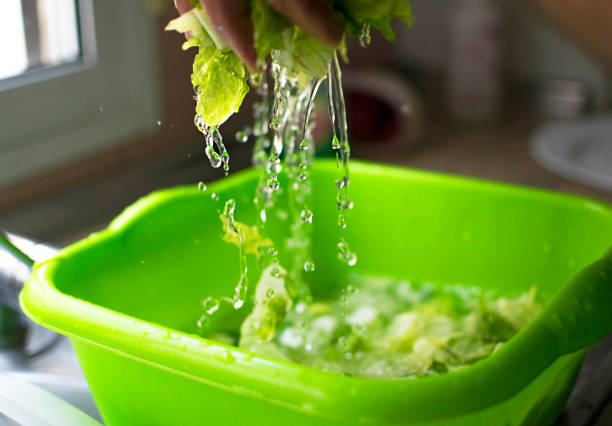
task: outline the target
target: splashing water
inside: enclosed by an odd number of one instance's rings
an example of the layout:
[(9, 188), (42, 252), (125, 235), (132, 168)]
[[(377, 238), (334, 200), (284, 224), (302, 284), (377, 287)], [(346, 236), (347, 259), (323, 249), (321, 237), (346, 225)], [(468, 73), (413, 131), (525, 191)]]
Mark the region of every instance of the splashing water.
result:
[(239, 281), (235, 289), (235, 293), (232, 299), (232, 304), (235, 309), (241, 308), (245, 304), (248, 287), (247, 280), (247, 272), (248, 272), (245, 248), (242, 234), (237, 229), (234, 223), (235, 221), (235, 212), (236, 204), (234, 199), (229, 199), (225, 205), (223, 213), (229, 224), (230, 229), (238, 236), (239, 242), (240, 270), (240, 276)]
[(370, 45), (371, 41), (371, 37), (370, 26), (369, 24), (365, 23), (362, 28), (362, 32), (359, 38), (359, 40), (361, 47), (366, 48)]
[(222, 166), (226, 177), (229, 173), (229, 155), (223, 142), (221, 134), (216, 126), (207, 126), (204, 122), (201, 115), (197, 114), (194, 119), (195, 126), (204, 134), (205, 140), (205, 146), (204, 151), (213, 168), (218, 168)]
[(340, 235), (338, 246), (338, 257), (350, 266), (354, 266), (357, 261), (357, 256), (352, 252), (348, 243), (345, 237), (345, 233), (347, 228), (345, 212), (353, 208), (353, 202), (350, 200), (348, 190), (350, 182), (349, 175), (349, 167), (350, 149), (348, 139), (348, 134), (346, 116), (346, 110), (342, 88), (340, 68), (336, 53), (330, 63), (327, 80), (329, 112), (332, 125), (333, 134), (332, 147), (336, 153), (337, 166), (340, 170), (342, 175), (341, 178), (335, 181), (337, 192), (336, 200), (339, 211), (338, 224)]
[[(314, 100), (323, 81), (327, 80), (329, 112), (333, 130), (332, 147), (336, 154), (338, 168), (341, 175), (335, 182), (337, 188), (338, 226), (340, 236), (337, 244), (338, 258), (351, 267), (358, 260), (346, 240), (347, 212), (354, 206), (348, 195), (350, 149), (348, 139), (345, 107), (341, 83), (341, 75), (337, 55), (333, 56), (326, 78), (313, 79), (306, 83), (288, 75), (288, 69), (273, 63), (251, 81), (260, 97), (260, 101), (254, 104), (254, 124), (236, 133), (236, 140), (242, 144), (254, 138), (253, 165), (260, 168), (261, 172), (254, 199), (254, 204), (258, 213), (257, 228), (260, 235), (269, 234), (270, 222), (277, 219), (288, 220), (289, 237), (283, 242), (287, 255), (281, 268), (278, 249), (271, 242), (258, 248), (257, 255), (262, 270), (268, 270), (271, 277), (284, 279), (288, 294), (297, 303), (311, 301), (310, 290), (302, 278), (302, 274), (314, 271), (316, 266), (311, 257), (311, 234), (314, 215), (309, 206), (312, 189), (310, 178), (314, 156), (314, 145), (312, 137), (312, 125)], [(221, 305), (230, 304), (235, 310), (244, 307), (248, 288), (246, 255), (243, 243), (240, 239), (240, 278), (232, 297), (205, 300), (205, 313), (199, 323), (202, 332), (209, 318), (218, 313)], [(229, 157), (217, 128), (205, 126), (200, 117), (196, 117), (196, 125), (205, 135), (205, 152), (214, 168), (223, 166), (226, 176), (229, 171)], [(242, 239), (234, 218), (236, 206), (235, 200), (231, 199), (226, 202), (223, 215), (230, 231)], [(279, 210), (278, 196), (286, 197), (287, 211), (283, 210), (277, 215), (271, 214), (273, 209)], [(269, 81), (273, 82), (273, 90), (270, 94)]]

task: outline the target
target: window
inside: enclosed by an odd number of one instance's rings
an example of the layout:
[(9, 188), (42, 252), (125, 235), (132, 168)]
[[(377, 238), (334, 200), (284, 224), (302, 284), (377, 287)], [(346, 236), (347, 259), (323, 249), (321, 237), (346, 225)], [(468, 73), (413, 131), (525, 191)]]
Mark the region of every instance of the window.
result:
[[(77, 5), (74, 1), (58, 0), (5, 0), (0, 6), (0, 15), (4, 17), (4, 25), (0, 27), (0, 51), (4, 60), (0, 63), (0, 79), (5, 79), (22, 75), (32, 70), (77, 61), (81, 55), (79, 31), (79, 21), (77, 15)], [(20, 80), (14, 79), (4, 83), (9, 85)]]
[(3, 23), (0, 27), (0, 104), (0, 186), (26, 178), (94, 154), (139, 134), (156, 131), (155, 121), (159, 118), (157, 79), (153, 33), (153, 19), (148, 0), (108, 0), (95, 2), (91, 0), (1, 0), (0, 13)]

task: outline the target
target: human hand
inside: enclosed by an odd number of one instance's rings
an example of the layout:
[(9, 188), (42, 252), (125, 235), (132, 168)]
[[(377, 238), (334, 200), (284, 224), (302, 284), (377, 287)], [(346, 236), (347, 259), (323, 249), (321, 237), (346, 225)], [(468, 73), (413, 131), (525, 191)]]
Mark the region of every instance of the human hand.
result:
[[(257, 55), (254, 44), (249, 0), (200, 0), (217, 32), (250, 69), (255, 70), (257, 66)], [(327, 45), (335, 46), (340, 43), (343, 32), (342, 25), (336, 20), (326, 0), (267, 0), (271, 7), (305, 30), (309, 34)], [(189, 0), (174, 0), (176, 8), (181, 15), (187, 12), (193, 8)]]

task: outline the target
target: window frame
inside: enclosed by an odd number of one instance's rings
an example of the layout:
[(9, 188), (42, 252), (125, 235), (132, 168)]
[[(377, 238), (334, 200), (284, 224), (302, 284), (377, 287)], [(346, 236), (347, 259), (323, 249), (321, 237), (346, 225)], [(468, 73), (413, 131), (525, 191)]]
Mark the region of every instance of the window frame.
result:
[(145, 0), (108, 0), (95, 2), (91, 0), (76, 0), (82, 56), (75, 62), (36, 69), (0, 81), (0, 185), (7, 185), (54, 169), (118, 145), (135, 136), (155, 133), (160, 128), (155, 124), (159, 116), (160, 107), (153, 25), (155, 21), (149, 2)]

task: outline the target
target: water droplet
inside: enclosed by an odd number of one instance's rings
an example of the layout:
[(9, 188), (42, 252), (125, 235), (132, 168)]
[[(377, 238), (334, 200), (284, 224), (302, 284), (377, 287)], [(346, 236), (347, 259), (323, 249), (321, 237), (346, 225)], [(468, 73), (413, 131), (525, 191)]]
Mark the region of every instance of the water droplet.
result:
[(218, 168), (222, 165), (222, 161), (220, 156), (215, 152), (213, 147), (210, 145), (205, 148), (205, 153), (207, 156), (213, 168)]
[(362, 32), (359, 38), (359, 40), (361, 47), (365, 48), (369, 46), (371, 42), (370, 25), (368, 24), (364, 24), (362, 28)]
[(197, 324), (198, 329), (203, 329), (204, 325), (206, 322), (208, 318), (208, 316), (206, 315), (202, 315), (198, 320), (196, 324)]
[(315, 269), (315, 264), (312, 262), (308, 261), (304, 263), (304, 267), (305, 271), (309, 272), (313, 272)]
[(352, 201), (348, 200), (341, 200), (337, 202), (338, 208), (340, 210), (349, 210), (353, 208), (354, 207), (354, 203)]
[(242, 143), (246, 143), (248, 140), (249, 135), (248, 134), (246, 131), (242, 130), (237, 132), (236, 133), (235, 138), (238, 142)]
[(220, 301), (215, 298), (211, 297), (207, 297), (203, 302), (203, 307), (206, 314), (211, 315), (218, 310), (220, 306)]
[(199, 182), (198, 185), (198, 189), (201, 191), (205, 191), (207, 188), (206, 184), (203, 182)]
[(268, 248), (267, 254), (272, 257), (277, 257), (278, 255), (279, 254), (277, 249), (275, 248), (270, 248), (269, 250)]
[(272, 178), (267, 181), (267, 184), (270, 189), (270, 190), (275, 191), (279, 189), (280, 185), (280, 184), (277, 179), (273, 178)]
[(219, 199), (219, 195), (216, 193), (212, 193), (211, 196), (212, 199), (216, 201), (220, 200)]
[(299, 150), (307, 150), (309, 147), (309, 141), (306, 139), (304, 139), (300, 144), (299, 148), (301, 149)]
[(301, 217), (304, 222), (308, 223), (312, 223), (313, 215), (312, 211), (306, 208), (301, 211)]
[(157, 126), (161, 126), (162, 125), (162, 121), (161, 120), (157, 120), (156, 123)]
[(338, 258), (346, 263), (350, 266), (354, 266), (357, 261), (357, 256), (351, 250), (349, 244), (345, 240), (341, 240), (338, 244)]
[(104, 109), (103, 106), (100, 106), (99, 109), (100, 112), (103, 112)]
[(258, 73), (254, 73), (250, 74), (249, 81), (253, 87), (258, 87), (262, 84), (263, 78), (263, 73), (261, 72), (256, 72)]
[(347, 225), (344, 214), (340, 213), (338, 217), (338, 223), (337, 225), (339, 229), (346, 229)]
[(332, 141), (332, 149), (336, 150), (340, 149), (340, 142), (337, 137), (338, 136), (334, 135)]
[(271, 159), (267, 167), (267, 173), (271, 174), (272, 175), (277, 175), (281, 172), (282, 168), (281, 164), (279, 159)]
[(272, 277), (279, 277), (280, 275), (280, 269), (277, 267), (276, 267), (272, 269), (270, 273)]
[(270, 288), (268, 288), (265, 293), (266, 297), (268, 298), (272, 298), (274, 295), (275, 294), (274, 289)]
[(234, 309), (239, 309), (244, 305), (245, 301), (242, 299), (238, 299), (234, 301), (233, 305)]

